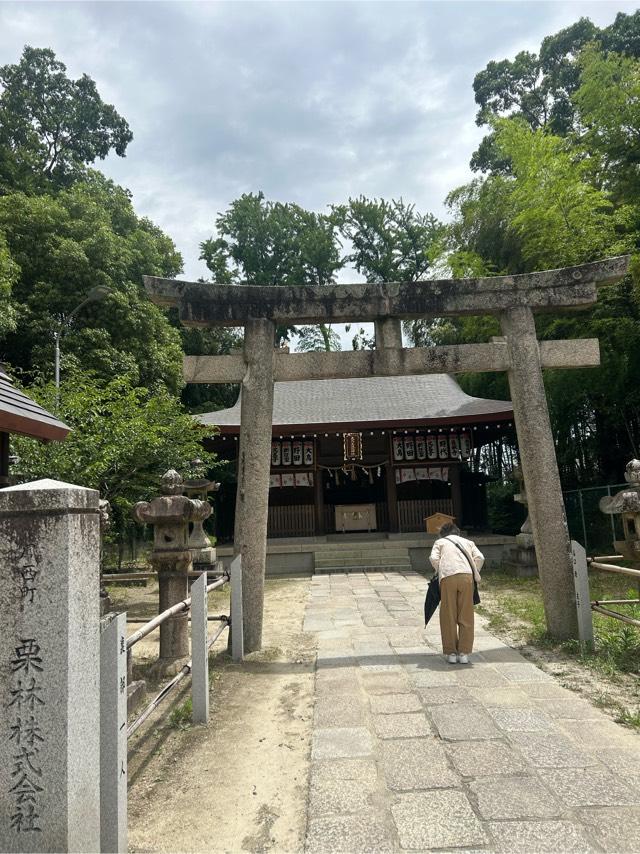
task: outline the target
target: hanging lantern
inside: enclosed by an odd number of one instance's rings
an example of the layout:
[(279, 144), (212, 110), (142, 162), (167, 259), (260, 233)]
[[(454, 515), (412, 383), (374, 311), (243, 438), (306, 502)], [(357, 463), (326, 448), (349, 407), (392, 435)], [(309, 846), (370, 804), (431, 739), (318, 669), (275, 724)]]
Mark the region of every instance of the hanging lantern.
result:
[(413, 436), (405, 436), (404, 441), (404, 451), (406, 461), (411, 461), (415, 459), (415, 441)]
[(441, 436), (438, 436), (438, 457), (441, 459), (448, 459), (449, 455), (449, 446), (448, 437), (445, 435)]
[(437, 439), (434, 435), (429, 435), (426, 441), (427, 455), (429, 460), (434, 460), (438, 458), (438, 452)]
[(404, 461), (404, 443), (402, 438), (398, 437), (393, 437), (393, 456), (395, 461)]
[(426, 446), (426, 442), (424, 436), (417, 435), (415, 440), (415, 444), (416, 456), (418, 460), (425, 460), (427, 455)]
[(469, 433), (462, 433), (460, 436), (460, 448), (463, 459), (469, 459), (471, 455), (471, 438)]
[(292, 462), (292, 443), (289, 441), (282, 441), (281, 457), (282, 465), (285, 466), (290, 466)]
[(452, 459), (457, 459), (460, 453), (460, 445), (458, 435), (452, 432), (449, 437), (449, 447), (450, 455)]
[(314, 446), (313, 442), (307, 441), (303, 445), (304, 463), (305, 466), (313, 466), (314, 460)]
[(301, 441), (294, 441), (292, 444), (292, 456), (293, 464), (297, 466), (302, 465), (303, 459), (303, 445)]
[(281, 465), (281, 446), (279, 442), (273, 441), (271, 447), (271, 462), (272, 466), (277, 467)]

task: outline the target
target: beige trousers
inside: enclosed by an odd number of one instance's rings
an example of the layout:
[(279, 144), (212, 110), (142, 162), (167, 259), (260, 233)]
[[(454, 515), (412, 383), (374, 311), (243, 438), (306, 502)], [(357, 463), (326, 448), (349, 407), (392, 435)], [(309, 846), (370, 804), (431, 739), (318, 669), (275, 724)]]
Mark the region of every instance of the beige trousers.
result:
[(470, 573), (458, 573), (447, 577), (440, 581), (441, 600), (440, 605), (440, 623), (443, 651), (445, 655), (454, 654), (468, 654), (472, 652), (474, 636), (473, 577)]

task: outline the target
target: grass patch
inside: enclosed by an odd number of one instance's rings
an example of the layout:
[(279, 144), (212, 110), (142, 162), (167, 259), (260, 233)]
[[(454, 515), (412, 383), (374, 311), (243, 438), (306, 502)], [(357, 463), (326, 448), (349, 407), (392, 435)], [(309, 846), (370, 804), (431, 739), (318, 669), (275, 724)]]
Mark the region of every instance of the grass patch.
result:
[[(634, 627), (596, 613), (593, 614), (595, 649), (593, 653), (583, 654), (577, 641), (573, 640), (560, 644), (550, 638), (547, 632), (540, 584), (538, 579), (515, 579), (503, 573), (492, 573), (485, 576), (485, 587), (492, 600), (489, 606), (480, 606), (478, 610), (489, 619), (489, 630), (514, 632), (526, 643), (541, 647), (561, 649), (565, 654), (581, 659), (586, 665), (610, 677), (620, 673), (630, 673), (640, 676), (640, 630)], [(638, 598), (637, 590), (629, 588), (627, 579), (605, 573), (593, 572), (590, 577), (591, 599)], [(640, 620), (640, 605), (615, 605), (609, 607)]]
[(189, 697), (172, 711), (169, 717), (169, 722), (170, 726), (176, 729), (183, 730), (189, 729), (192, 724), (192, 699)]

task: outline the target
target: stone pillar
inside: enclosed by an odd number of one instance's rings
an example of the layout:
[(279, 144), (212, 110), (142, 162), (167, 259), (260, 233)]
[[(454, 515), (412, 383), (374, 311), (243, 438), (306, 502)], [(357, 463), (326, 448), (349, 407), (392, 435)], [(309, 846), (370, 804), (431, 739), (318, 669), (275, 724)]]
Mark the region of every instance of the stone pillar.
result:
[(253, 319), (246, 322), (244, 340), (244, 354), (247, 367), (241, 390), (241, 423), (238, 464), (238, 473), (234, 541), (234, 555), (242, 554), (242, 576), (244, 619), (244, 651), (248, 653), (261, 649), (264, 596), (264, 582), (266, 559), (266, 548), (274, 386), (273, 373), (275, 325), (271, 320)]
[(384, 318), (375, 321), (375, 343), (376, 349), (397, 349), (402, 348), (402, 331), (401, 320), (396, 318)]
[(530, 308), (524, 306), (507, 310), (501, 317), (502, 331), (506, 337), (511, 365), (508, 374), (521, 462), (527, 490), (528, 503), (543, 595), (547, 627), (550, 634), (557, 639), (578, 638), (578, 629), (573, 584), (573, 568), (570, 542), (541, 367), (533, 313)]
[(0, 490), (0, 728), (0, 850), (7, 852), (92, 852), (100, 850), (100, 751), (99, 552), (100, 546), (98, 492), (52, 480), (43, 480)]

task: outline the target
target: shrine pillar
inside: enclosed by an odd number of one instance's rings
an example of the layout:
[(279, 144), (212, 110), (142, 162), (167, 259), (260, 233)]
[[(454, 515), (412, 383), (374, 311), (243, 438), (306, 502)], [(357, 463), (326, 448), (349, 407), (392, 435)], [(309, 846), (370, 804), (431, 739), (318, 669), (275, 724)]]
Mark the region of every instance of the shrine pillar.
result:
[(558, 640), (578, 637), (578, 630), (574, 591), (571, 547), (544, 385), (534, 318), (531, 308), (523, 306), (508, 309), (501, 316), (502, 330), (507, 342), (510, 361), (508, 376), (522, 468), (527, 494), (528, 504), (544, 602), (547, 627), (551, 635)]
[(248, 653), (259, 650), (262, 644), (262, 634), (270, 469), (274, 386), (273, 370), (275, 323), (266, 319), (250, 319), (245, 323), (244, 350), (246, 370), (241, 389), (241, 422), (237, 474), (237, 489), (234, 540), (234, 555), (242, 555), (242, 590), (244, 617), (244, 651)]

